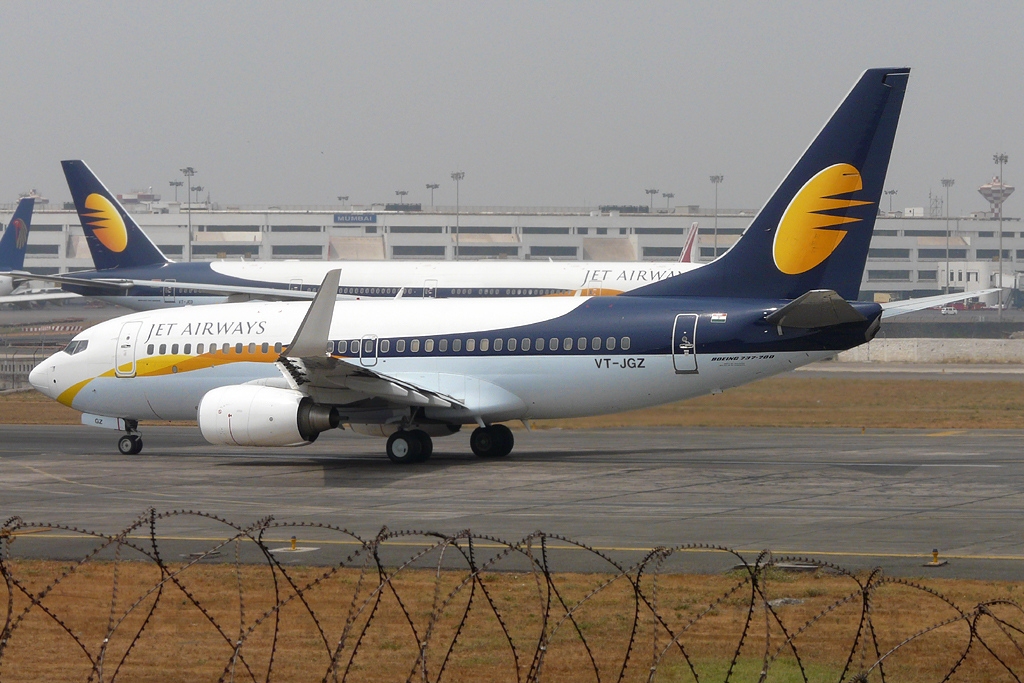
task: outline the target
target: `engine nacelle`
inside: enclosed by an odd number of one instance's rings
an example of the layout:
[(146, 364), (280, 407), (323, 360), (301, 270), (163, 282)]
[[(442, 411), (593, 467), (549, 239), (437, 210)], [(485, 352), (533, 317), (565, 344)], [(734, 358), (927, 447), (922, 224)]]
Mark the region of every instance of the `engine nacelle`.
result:
[(198, 423), (203, 436), (210, 444), (249, 446), (299, 446), (315, 441), (320, 432), (337, 427), (341, 421), (336, 408), (315, 403), (311, 398), (297, 391), (266, 386), (246, 385), (234, 385), (214, 389), (205, 394), (198, 407)]
[(12, 293), (14, 289), (14, 281), (12, 277), (8, 276), (0, 276), (0, 296), (4, 296), (8, 295)]

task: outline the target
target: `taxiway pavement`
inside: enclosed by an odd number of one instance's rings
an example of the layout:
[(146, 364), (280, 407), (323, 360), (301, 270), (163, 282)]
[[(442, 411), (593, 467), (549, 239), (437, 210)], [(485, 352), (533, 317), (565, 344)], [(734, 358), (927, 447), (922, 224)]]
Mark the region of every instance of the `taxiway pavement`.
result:
[[(467, 433), (435, 440), (435, 454), (428, 463), (396, 467), (383, 454), (383, 441), (342, 432), (326, 433), (313, 445), (298, 449), (238, 450), (207, 445), (195, 427), (144, 427), (145, 452), (125, 457), (116, 452), (116, 432), (85, 427), (3, 426), (0, 441), (0, 516), (64, 524), (107, 533), (118, 533), (148, 508), (202, 510), (244, 525), (271, 514), (278, 521), (331, 523), (372, 539), (382, 527), (456, 532), (464, 528), (514, 541), (537, 529), (575, 538), (629, 564), (655, 545), (714, 544), (740, 549), (750, 558), (766, 547), (779, 555), (810, 556), (854, 569), (880, 566), (892, 574), (1012, 579), (1024, 578), (1024, 431), (769, 429), (645, 429), (516, 431), (516, 451), (504, 460), (480, 460), (470, 453)], [(162, 551), (182, 558), (210, 547), (229, 531), (217, 523), (185, 515), (159, 523)], [(70, 558), (83, 556), (90, 545), (69, 533), (53, 531), (20, 536), (11, 547), (13, 555)], [(305, 529), (297, 532), (301, 545), (319, 549), (286, 558), (288, 562), (333, 563), (358, 547), (337, 535)], [(552, 560), (558, 569), (588, 571), (608, 568), (588, 552), (560, 550)], [(716, 572), (734, 561), (720, 554), (689, 553), (681, 569)], [(934, 547), (950, 564), (937, 570), (922, 567)], [(413, 540), (395, 550), (395, 558), (413, 554)], [(267, 536), (280, 546), (290, 533), (276, 531)]]

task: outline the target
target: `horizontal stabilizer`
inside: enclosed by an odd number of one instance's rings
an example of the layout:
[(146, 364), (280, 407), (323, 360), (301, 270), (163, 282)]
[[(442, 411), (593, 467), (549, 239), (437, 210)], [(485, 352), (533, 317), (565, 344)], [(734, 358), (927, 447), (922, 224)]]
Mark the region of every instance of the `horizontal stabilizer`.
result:
[(885, 319), (899, 315), (905, 314), (981, 296), (1001, 291), (997, 288), (978, 291), (950, 294), (888, 302), (881, 304), (883, 311), (882, 318)]
[(862, 322), (867, 319), (837, 293), (831, 290), (815, 290), (808, 292), (765, 317), (766, 322), (782, 327), (801, 328), (805, 329), (825, 327), (846, 323)]

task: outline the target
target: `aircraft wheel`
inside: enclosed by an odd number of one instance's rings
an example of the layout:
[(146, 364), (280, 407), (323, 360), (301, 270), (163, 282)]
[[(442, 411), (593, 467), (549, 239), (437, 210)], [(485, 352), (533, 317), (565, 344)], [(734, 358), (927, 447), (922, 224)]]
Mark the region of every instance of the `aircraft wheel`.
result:
[(433, 445), (430, 435), (421, 430), (414, 430), (409, 433), (418, 439), (421, 448), (418, 460), (420, 462), (426, 461), (432, 455)]
[(475, 429), (471, 435), (470, 443), (472, 451), (479, 457), (485, 458), (496, 457), (504, 457), (510, 453), (514, 444), (514, 440), (511, 430), (501, 424)]
[(125, 455), (136, 455), (142, 451), (143, 443), (141, 438), (137, 435), (123, 435), (118, 442), (118, 448), (119, 452)]
[(414, 432), (400, 430), (391, 435), (387, 442), (386, 449), (387, 455), (390, 460), (397, 464), (407, 464), (419, 461), (423, 450), (422, 442), (416, 436)]

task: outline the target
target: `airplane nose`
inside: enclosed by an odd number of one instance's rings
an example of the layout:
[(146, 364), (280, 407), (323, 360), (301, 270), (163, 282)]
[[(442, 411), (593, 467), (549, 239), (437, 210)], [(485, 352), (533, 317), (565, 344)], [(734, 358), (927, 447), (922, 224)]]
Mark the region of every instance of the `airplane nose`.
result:
[(47, 384), (49, 375), (48, 366), (48, 360), (41, 363), (32, 369), (28, 378), (31, 385), (40, 392), (48, 395)]

